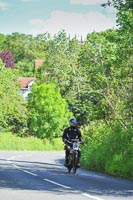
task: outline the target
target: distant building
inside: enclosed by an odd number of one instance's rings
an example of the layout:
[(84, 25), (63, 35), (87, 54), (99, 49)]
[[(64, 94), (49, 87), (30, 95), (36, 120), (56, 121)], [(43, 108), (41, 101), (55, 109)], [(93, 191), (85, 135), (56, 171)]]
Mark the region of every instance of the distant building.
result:
[(35, 71), (35, 70), (39, 68), (43, 65), (44, 61), (45, 60), (40, 60), (42, 59), (38, 60), (35, 60), (34, 63), (34, 73)]
[(20, 84), (20, 93), (26, 101), (27, 97), (28, 98), (29, 93), (31, 93), (31, 88), (36, 79), (37, 78), (31, 77), (20, 77), (18, 81)]

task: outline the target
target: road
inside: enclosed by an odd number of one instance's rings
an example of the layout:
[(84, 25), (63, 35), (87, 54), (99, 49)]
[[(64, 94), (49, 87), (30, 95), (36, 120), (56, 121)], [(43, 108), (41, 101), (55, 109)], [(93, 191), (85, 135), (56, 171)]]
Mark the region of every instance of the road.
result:
[(116, 178), (103, 174), (85, 170), (83, 169), (78, 169), (77, 174), (73, 175), (68, 173), (66, 169), (63, 165), (64, 159), (64, 152), (42, 152), (20, 151), (0, 151), (0, 199), (9, 200), (37, 200), (35, 199), (44, 200), (71, 200), (72, 199), (81, 200), (133, 200), (133, 181), (126, 180), (124, 179)]

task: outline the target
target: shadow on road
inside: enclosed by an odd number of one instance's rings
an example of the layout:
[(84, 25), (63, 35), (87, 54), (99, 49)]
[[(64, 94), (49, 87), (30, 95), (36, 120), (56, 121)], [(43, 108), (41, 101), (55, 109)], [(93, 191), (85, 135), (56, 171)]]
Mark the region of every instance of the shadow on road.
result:
[[(106, 195), (110, 196), (123, 197), (129, 197), (133, 196), (133, 182), (131, 181), (124, 180), (113, 178), (109, 176), (104, 176), (93, 173), (80, 169), (76, 175), (71, 174), (67, 173), (67, 171), (63, 165), (63, 159), (59, 159), (55, 160), (55, 163), (40, 162), (17, 160), (11, 160), (7, 161), (6, 159), (0, 159), (0, 190), (8, 188), (14, 190), (27, 190), (55, 192), (59, 195), (70, 193), (88, 193), (92, 195), (106, 196)], [(71, 188), (64, 188), (58, 185), (47, 182), (43, 179), (53, 180), (55, 183), (59, 183), (63, 185), (69, 186)], [(33, 174), (26, 173), (26, 171), (31, 173)]]

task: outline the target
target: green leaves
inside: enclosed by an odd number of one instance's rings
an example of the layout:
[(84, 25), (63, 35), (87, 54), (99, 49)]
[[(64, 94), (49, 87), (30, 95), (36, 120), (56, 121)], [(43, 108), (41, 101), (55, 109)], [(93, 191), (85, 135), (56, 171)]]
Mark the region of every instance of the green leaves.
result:
[(3, 127), (11, 127), (12, 131), (19, 133), (23, 127), (27, 125), (27, 121), (26, 110), (27, 110), (25, 102), (19, 94), (19, 87), (17, 81), (18, 78), (17, 75), (16, 71), (9, 68), (6, 68), (1, 62), (0, 64), (0, 106), (0, 126)]
[(71, 114), (68, 109), (68, 106), (65, 100), (61, 97), (60, 92), (60, 90), (53, 84), (42, 84), (38, 86), (34, 84), (34, 86), (28, 102), (29, 108), (29, 126), (31, 133), (41, 138), (50, 138), (57, 137), (61, 136), (63, 128), (63, 127), (67, 125), (69, 120), (68, 119), (71, 115)]
[(84, 166), (90, 169), (100, 171), (104, 171), (111, 174), (127, 178), (133, 178), (132, 169), (132, 143), (132, 128), (127, 130), (125, 128), (125, 131), (119, 122), (120, 121), (116, 121), (110, 127), (105, 123), (103, 121), (99, 121), (101, 122), (91, 124), (91, 126), (85, 127), (84, 132), (84, 138), (86, 142), (86, 144), (82, 149), (82, 155), (81, 160)]

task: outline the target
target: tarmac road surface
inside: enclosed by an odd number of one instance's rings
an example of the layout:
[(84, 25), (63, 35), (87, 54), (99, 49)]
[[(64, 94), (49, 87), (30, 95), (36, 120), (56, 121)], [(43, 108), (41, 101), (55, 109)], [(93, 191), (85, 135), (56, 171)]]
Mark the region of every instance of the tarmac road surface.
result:
[(63, 166), (64, 160), (64, 151), (56, 152), (45, 152), (23, 151), (0, 151), (0, 199), (3, 200), (61, 200), (69, 200), (73, 199), (78, 200), (133, 200), (133, 181), (126, 180), (124, 179), (116, 178), (103, 174), (85, 170), (79, 168), (76, 174), (68, 173), (66, 168)]

